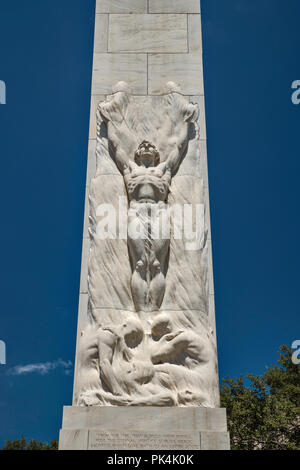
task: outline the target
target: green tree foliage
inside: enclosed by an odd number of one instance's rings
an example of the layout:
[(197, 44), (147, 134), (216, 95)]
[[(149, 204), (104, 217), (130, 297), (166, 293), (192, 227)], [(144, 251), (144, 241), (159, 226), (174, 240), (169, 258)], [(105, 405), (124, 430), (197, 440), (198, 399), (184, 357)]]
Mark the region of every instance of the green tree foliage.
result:
[(226, 378), (221, 385), (221, 406), (227, 408), (228, 423), (231, 440), (231, 448), (237, 450), (300, 450), (300, 365), (292, 364), (292, 349), (284, 345), (280, 347), (278, 364), (268, 368), (260, 377), (249, 374), (245, 375), (251, 384), (247, 387), (242, 376), (237, 379)]
[(53, 440), (49, 443), (39, 442), (31, 438), (28, 442), (22, 435), (21, 439), (14, 439), (13, 441), (7, 440), (5, 446), (0, 450), (58, 450), (58, 444), (57, 440)]

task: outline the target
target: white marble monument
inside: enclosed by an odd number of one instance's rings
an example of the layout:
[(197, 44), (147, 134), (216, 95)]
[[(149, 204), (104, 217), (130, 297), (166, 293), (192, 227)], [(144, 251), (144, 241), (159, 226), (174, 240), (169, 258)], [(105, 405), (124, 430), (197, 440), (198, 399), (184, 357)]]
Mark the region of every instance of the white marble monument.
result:
[(63, 424), (60, 436), (60, 449), (200, 449), (229, 449), (225, 410), (219, 408), (219, 397), (214, 307), (214, 296), (209, 209), (203, 81), (200, 0), (96, 0), (96, 11), (94, 56), (86, 198), (73, 405), (64, 409)]

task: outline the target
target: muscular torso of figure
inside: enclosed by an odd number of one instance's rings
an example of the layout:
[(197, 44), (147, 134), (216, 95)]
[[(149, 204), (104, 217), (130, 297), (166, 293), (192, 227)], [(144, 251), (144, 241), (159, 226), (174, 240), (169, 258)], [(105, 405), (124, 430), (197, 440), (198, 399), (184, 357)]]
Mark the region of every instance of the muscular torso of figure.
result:
[(128, 174), (124, 177), (130, 201), (145, 202), (153, 202), (166, 201), (170, 182), (165, 170), (165, 166), (160, 165), (157, 167), (151, 167), (147, 168), (143, 167), (136, 167)]

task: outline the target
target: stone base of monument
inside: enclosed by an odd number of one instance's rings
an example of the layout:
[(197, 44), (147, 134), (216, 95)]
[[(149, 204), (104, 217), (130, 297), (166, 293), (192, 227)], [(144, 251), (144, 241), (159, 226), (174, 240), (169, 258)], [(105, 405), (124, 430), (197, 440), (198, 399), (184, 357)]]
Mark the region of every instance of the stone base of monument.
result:
[(64, 407), (62, 428), (60, 432), (59, 450), (230, 450), (229, 434), (227, 431), (226, 410), (222, 408), (204, 408), (192, 407), (188, 408), (166, 407), (92, 407), (70, 406)]

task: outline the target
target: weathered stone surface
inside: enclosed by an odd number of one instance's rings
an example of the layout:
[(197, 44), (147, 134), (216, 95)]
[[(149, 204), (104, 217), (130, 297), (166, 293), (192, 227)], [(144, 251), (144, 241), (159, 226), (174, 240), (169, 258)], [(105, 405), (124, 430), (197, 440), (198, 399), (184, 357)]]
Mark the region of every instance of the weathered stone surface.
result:
[(147, 54), (135, 54), (127, 53), (121, 54), (117, 53), (113, 54), (105, 53), (95, 53), (94, 56), (93, 72), (92, 89), (92, 94), (110, 94), (112, 84), (120, 80), (128, 81), (130, 83), (133, 93), (140, 95), (147, 94)]
[(208, 188), (206, 187), (204, 187), (204, 191), (205, 207), (205, 227), (207, 231), (207, 240), (211, 240), (211, 228), (210, 211), (209, 192)]
[[(195, 235), (192, 239), (188, 239), (183, 232), (182, 237), (177, 240), (171, 237), (168, 279), (165, 296), (162, 305), (162, 309), (178, 310), (182, 311), (189, 310), (198, 310), (204, 313), (207, 311), (207, 274), (206, 261), (203, 250), (205, 244), (204, 221), (198, 219), (198, 227), (196, 228), (196, 205), (204, 205), (202, 180), (189, 175), (178, 175), (173, 179), (171, 189), (172, 198), (171, 207), (173, 202), (188, 211), (187, 206), (191, 207), (193, 219), (191, 228)], [(199, 230), (200, 244), (197, 243), (197, 229)]]
[(88, 156), (87, 167), (86, 182), (86, 186), (89, 186), (92, 179), (96, 172), (96, 140), (89, 140), (88, 145)]
[(148, 86), (150, 94), (162, 94), (163, 92), (164, 84), (169, 80), (179, 84), (182, 92), (185, 95), (202, 95), (204, 91), (203, 78), (202, 58), (200, 54), (177, 54), (175, 59), (173, 54), (149, 54), (148, 67)]
[(60, 450), (73, 448), (85, 450), (107, 450), (111, 449), (120, 450), (148, 449), (153, 450), (229, 450), (229, 442), (227, 430), (225, 409), (210, 409), (195, 407), (186, 408), (166, 407), (136, 407), (132, 408), (120, 407), (73, 407), (64, 407), (63, 422), (63, 434), (61, 431)]
[(90, 119), (90, 121), (89, 140), (95, 140), (96, 138), (97, 128), (96, 117), (96, 113), (98, 105), (100, 102), (105, 100), (105, 95), (91, 95)]
[(94, 52), (97, 53), (107, 52), (108, 44), (107, 45), (108, 29), (108, 14), (97, 14), (95, 19), (94, 48)]
[[(199, 144), (200, 152), (200, 163), (199, 161), (201, 175), (202, 175), (204, 187), (206, 189), (208, 189), (209, 184), (208, 183), (208, 174), (207, 155), (207, 147), (206, 140), (200, 140)], [(208, 190), (207, 193), (208, 195)]]
[(202, 52), (202, 28), (201, 19), (200, 15), (194, 15), (189, 14), (188, 17), (188, 37), (189, 53), (198, 53)]
[(200, 0), (149, 0), (149, 12), (152, 13), (200, 13)]
[(81, 273), (80, 284), (80, 293), (87, 293), (88, 291), (88, 266), (89, 262), (90, 246), (90, 240), (89, 238), (85, 238), (83, 239), (82, 252)]
[(197, 104), (199, 108), (198, 123), (199, 139), (202, 140), (206, 140), (206, 130), (205, 109), (205, 104), (204, 95), (199, 95), (201, 96), (191, 96), (190, 98), (190, 102), (195, 103)]
[(216, 338), (216, 328), (215, 309), (215, 296), (213, 295), (209, 295), (209, 310), (208, 317), (209, 323), (211, 326), (215, 336)]
[[(89, 297), (87, 293), (81, 293), (79, 294), (78, 317), (77, 326), (76, 347), (76, 351), (78, 351), (79, 340), (83, 331), (87, 326), (89, 322), (88, 315), (88, 303)], [(76, 354), (74, 372), (73, 403), (75, 399), (75, 393), (77, 389), (78, 369), (78, 354)]]
[(201, 446), (201, 450), (230, 450), (230, 444), (229, 433), (227, 432), (221, 432), (223, 433), (210, 431), (211, 432), (201, 432), (201, 438), (200, 436)]
[[(186, 15), (169, 14), (162, 14), (152, 15), (146, 14), (142, 15), (138, 14), (120, 15), (111, 15), (109, 23), (109, 37), (108, 48), (109, 52), (177, 52), (188, 52), (187, 37), (187, 19)], [(195, 35), (193, 30), (191, 30), (192, 39), (195, 40)]]
[(147, 0), (96, 0), (96, 13), (147, 13)]
[(209, 281), (209, 295), (214, 295), (214, 283), (213, 274), (212, 255), (212, 244), (211, 239), (207, 241), (208, 245), (208, 254), (209, 254), (208, 259), (208, 263)]
[(63, 429), (79, 429), (120, 430), (129, 429), (137, 431), (144, 431), (147, 422), (147, 431), (176, 432), (189, 432), (206, 431), (227, 432), (226, 411), (224, 408), (217, 408), (187, 407), (183, 408), (175, 407), (108, 407), (104, 406), (96, 407), (65, 406), (63, 416)]
[(158, 450), (230, 450), (230, 441), (228, 432), (175, 432), (171, 430), (165, 433), (160, 432), (160, 430), (154, 432), (129, 430), (125, 428), (115, 431), (108, 430), (86, 429), (82, 430), (62, 429), (60, 432), (60, 437), (59, 450)]
[[(95, 177), (92, 181), (90, 191), (90, 204), (91, 208), (90, 217), (90, 225), (91, 229), (90, 234), (92, 240), (90, 261), (89, 266), (89, 291), (93, 307), (94, 309), (101, 308), (111, 309), (115, 311), (119, 309), (128, 310), (134, 310), (133, 302), (130, 291), (130, 285), (131, 271), (128, 257), (127, 238), (120, 239), (116, 234), (104, 239), (97, 235), (99, 228), (99, 224), (103, 218), (105, 209), (105, 204), (109, 204), (113, 208), (115, 208), (115, 215), (119, 222), (119, 198), (122, 197), (126, 200), (126, 192), (122, 176), (119, 174), (106, 174)], [(98, 209), (99, 205), (102, 208), (100, 213)], [(119, 223), (116, 224), (118, 229)]]
[(80, 337), (82, 332), (86, 327), (88, 323), (88, 314), (87, 316), (88, 308), (88, 294), (86, 293), (80, 293), (79, 298), (78, 313), (77, 334), (77, 339)]
[(69, 429), (61, 429), (59, 439), (59, 444), (60, 450), (87, 450), (88, 446), (88, 437), (89, 431), (86, 429), (71, 430)]
[(84, 215), (83, 234), (83, 239), (85, 239), (89, 238), (89, 230), (88, 232), (89, 226), (89, 188), (86, 188), (85, 196)]

